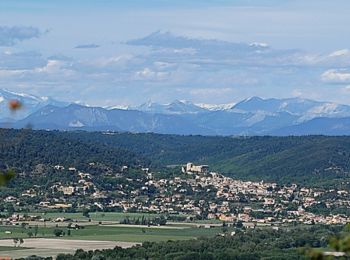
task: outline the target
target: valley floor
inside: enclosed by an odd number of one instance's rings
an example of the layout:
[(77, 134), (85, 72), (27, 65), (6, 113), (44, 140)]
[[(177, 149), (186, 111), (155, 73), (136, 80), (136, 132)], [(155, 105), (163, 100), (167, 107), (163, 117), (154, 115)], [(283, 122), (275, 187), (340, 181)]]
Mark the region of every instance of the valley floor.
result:
[[(37, 226), (38, 222), (28, 222), (30, 229), (24, 229), (19, 226), (0, 226), (0, 257), (9, 256), (13, 258), (27, 257), (31, 255), (50, 256), (55, 256), (61, 253), (67, 254), (73, 253), (78, 249), (82, 249), (86, 251), (98, 249), (104, 249), (113, 248), (117, 246), (125, 248), (140, 244), (146, 241), (160, 242), (161, 241), (194, 239), (200, 237), (210, 237), (214, 236), (222, 231), (221, 227), (216, 226), (209, 229), (199, 228), (194, 225), (175, 223), (170, 223), (165, 226), (151, 226), (151, 227), (136, 225), (125, 225), (106, 221), (101, 225), (96, 223), (74, 222), (85, 227), (84, 229), (72, 230), (70, 236), (66, 235), (58, 238), (54, 236), (53, 231), (57, 228), (66, 230), (67, 223), (57, 223), (57, 227), (50, 223), (46, 226), (39, 225), (38, 238), (29, 238), (27, 234), (27, 230), (33, 230), (33, 226)], [(19, 248), (14, 246), (13, 238), (23, 238), (24, 242)]]
[[(53, 257), (61, 253), (74, 253), (78, 249), (89, 250), (102, 249), (106, 249), (113, 248), (117, 246), (124, 248), (132, 247), (138, 243), (132, 242), (106, 241), (80, 240), (51, 239), (40, 238), (29, 238), (25, 240), (25, 247), (22, 251), (20, 248), (16, 248), (16, 250), (0, 251), (0, 258), (7, 256), (13, 258), (27, 257), (31, 255), (38, 255), (47, 257), (51, 256)], [(13, 239), (7, 239), (5, 240), (0, 240), (0, 247), (13, 247)]]

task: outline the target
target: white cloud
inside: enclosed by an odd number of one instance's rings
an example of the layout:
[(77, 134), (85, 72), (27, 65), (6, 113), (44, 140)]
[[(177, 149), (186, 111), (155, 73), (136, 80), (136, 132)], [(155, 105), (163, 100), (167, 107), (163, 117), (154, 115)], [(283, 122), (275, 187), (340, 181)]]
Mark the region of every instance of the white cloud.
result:
[(299, 89), (296, 89), (292, 90), (292, 96), (295, 97), (302, 97), (303, 96), (303, 92)]
[(343, 50), (339, 50), (332, 52), (333, 53), (329, 54), (329, 57), (334, 57), (345, 56), (350, 55), (350, 50), (346, 49), (341, 49)]
[(97, 67), (101, 68), (106, 67), (119, 66), (123, 65), (125, 66), (128, 62), (132, 61), (135, 57), (132, 55), (119, 55), (121, 56), (116, 56), (105, 58), (99, 58), (95, 60), (91, 60), (83, 62), (83, 65), (87, 65), (91, 67)]
[(23, 75), (26, 71), (24, 70), (13, 70), (4, 69), (0, 70), (0, 79), (3, 78), (8, 78), (10, 77)]
[[(267, 95), (282, 96), (288, 94), (295, 96), (303, 95), (310, 98), (310, 93), (315, 92), (316, 86), (323, 87), (330, 83), (350, 83), (350, 70), (343, 70), (350, 62), (348, 50), (339, 50), (332, 53), (322, 54), (291, 50), (279, 50), (260, 44), (228, 43), (217, 40), (193, 39), (182, 37), (176, 37), (169, 34), (158, 34), (136, 45), (146, 44), (147, 46), (138, 47), (127, 46), (128, 50), (110, 56), (94, 54), (90, 56), (67, 57), (54, 53), (45, 57), (42, 53), (32, 52), (16, 52), (16, 47), (4, 48), (0, 55), (0, 88), (10, 85), (17, 86), (24, 84), (38, 94), (60, 90), (53, 90), (53, 85), (59, 89), (71, 89), (71, 99), (83, 99), (88, 96), (90, 102), (96, 98), (105, 102), (106, 98), (115, 98), (129, 100), (137, 95), (146, 100), (155, 95), (160, 99), (168, 100), (184, 98), (188, 95), (198, 102), (212, 102), (213, 97), (216, 103), (225, 102), (253, 95)], [(99, 92), (98, 97), (91, 93)], [(168, 46), (167, 42), (176, 41)], [(323, 82), (320, 86), (320, 75)], [(158, 48), (148, 47), (154, 45)], [(91, 90), (88, 86), (94, 86)]]
[(178, 65), (176, 64), (167, 62), (157, 61), (153, 63), (155, 64), (154, 65), (157, 69), (162, 70), (171, 69), (176, 67)]
[(173, 52), (176, 54), (180, 54), (195, 55), (197, 52), (197, 50), (193, 48), (184, 48), (182, 49), (173, 49)]
[(326, 82), (333, 83), (349, 83), (350, 81), (350, 71), (342, 69), (336, 70), (338, 69), (332, 69), (325, 71), (321, 76), (322, 80)]
[(158, 80), (160, 81), (165, 80), (170, 76), (170, 72), (165, 72), (159, 71), (161, 72), (154, 71), (149, 68), (144, 68), (143, 70), (135, 72), (138, 79)]
[(258, 47), (267, 48), (270, 46), (266, 43), (258, 42), (254, 42), (250, 44), (249, 45), (253, 47)]
[(45, 65), (47, 61), (40, 53), (33, 51), (17, 52), (12, 49), (7, 49), (3, 52), (0, 52), (0, 69), (17, 70), (27, 70), (35, 68), (40, 66), (44, 66)]
[(46, 66), (38, 68), (37, 68), (32, 72), (51, 74), (62, 74), (62, 73), (68, 76), (73, 74), (75, 73), (71, 70), (66, 68), (66, 64), (64, 61), (56, 60), (48, 60)]

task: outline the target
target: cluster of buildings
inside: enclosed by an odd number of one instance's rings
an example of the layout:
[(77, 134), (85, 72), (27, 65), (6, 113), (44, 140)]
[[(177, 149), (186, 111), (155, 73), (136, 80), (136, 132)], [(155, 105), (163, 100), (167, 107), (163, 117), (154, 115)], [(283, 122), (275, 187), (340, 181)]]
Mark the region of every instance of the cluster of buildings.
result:
[[(240, 223), (248, 227), (253, 227), (257, 225), (273, 225), (293, 223), (316, 224), (345, 224), (349, 222), (348, 214), (333, 213), (333, 208), (341, 208), (346, 209), (350, 208), (350, 193), (346, 190), (342, 190), (300, 187), (296, 184), (286, 185), (280, 185), (276, 183), (258, 182), (237, 180), (214, 172), (210, 172), (207, 165), (195, 165), (189, 162), (177, 176), (169, 178), (156, 178), (150, 170), (142, 169), (136, 177), (124, 176), (127, 166), (118, 173), (109, 174), (109, 179), (114, 181), (110, 191), (101, 189), (101, 185), (97, 184), (95, 175), (81, 172), (73, 167), (67, 169), (75, 175), (75, 183), (54, 183), (49, 189), (45, 190), (37, 186), (23, 192), (20, 197), (9, 197), (3, 198), (5, 202), (13, 203), (18, 205), (23, 203), (22, 199), (26, 197), (34, 198), (40, 196), (41, 200), (34, 205), (36, 209), (49, 210), (47, 209), (77, 210), (85, 208), (104, 211), (143, 212), (164, 213), (176, 216), (182, 216), (186, 218), (217, 219), (230, 223)], [(54, 166), (56, 170), (61, 171), (65, 170), (63, 166)]]

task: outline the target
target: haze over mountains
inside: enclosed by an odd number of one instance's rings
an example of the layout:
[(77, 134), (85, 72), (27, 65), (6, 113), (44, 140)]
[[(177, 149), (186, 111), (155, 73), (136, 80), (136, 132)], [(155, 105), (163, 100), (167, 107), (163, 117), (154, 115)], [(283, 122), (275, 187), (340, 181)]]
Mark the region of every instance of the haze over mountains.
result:
[[(350, 106), (298, 98), (278, 99), (265, 99), (254, 97), (244, 100), (236, 104), (217, 105), (195, 104), (188, 101), (181, 101), (177, 100), (169, 104), (162, 104), (149, 102), (136, 107), (126, 107), (121, 109), (119, 106), (106, 108), (81, 105), (62, 102), (46, 97), (37, 97), (32, 95), (15, 93), (0, 89), (0, 122), (2, 127), (20, 128), (25, 127), (29, 124), (35, 129), (62, 130), (113, 131), (146, 132), (151, 132), (167, 134), (234, 135), (307, 135), (311, 134), (342, 135), (350, 134)], [(12, 99), (19, 99), (23, 104), (23, 108), (17, 113), (11, 113), (7, 108), (7, 102)]]

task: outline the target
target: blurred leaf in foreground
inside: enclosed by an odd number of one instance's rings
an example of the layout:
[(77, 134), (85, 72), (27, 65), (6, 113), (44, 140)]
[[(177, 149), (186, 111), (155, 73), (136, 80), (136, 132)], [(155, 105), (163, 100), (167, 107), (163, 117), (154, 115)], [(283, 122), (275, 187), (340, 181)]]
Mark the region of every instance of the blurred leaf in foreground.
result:
[[(307, 249), (306, 252), (307, 257), (312, 260), (321, 260), (342, 259), (350, 259), (350, 237), (348, 234), (347, 236), (341, 237), (332, 237), (329, 242), (328, 248), (327, 248), (329, 251), (317, 249)], [(348, 223), (345, 229), (347, 232), (349, 229), (349, 225)]]
[(13, 99), (15, 100), (10, 100), (8, 104), (10, 110), (14, 112), (22, 108), (22, 103), (18, 100)]
[(15, 174), (13, 170), (10, 170), (6, 172), (0, 172), (0, 186), (3, 186), (7, 184), (11, 179), (15, 177)]

